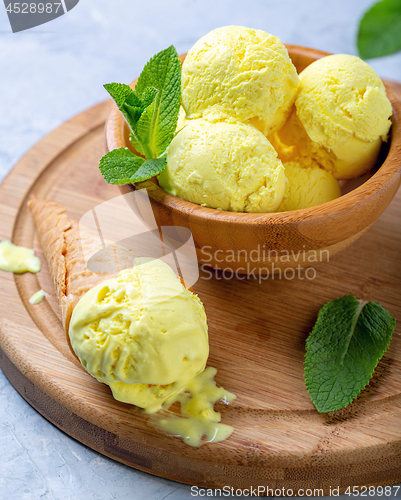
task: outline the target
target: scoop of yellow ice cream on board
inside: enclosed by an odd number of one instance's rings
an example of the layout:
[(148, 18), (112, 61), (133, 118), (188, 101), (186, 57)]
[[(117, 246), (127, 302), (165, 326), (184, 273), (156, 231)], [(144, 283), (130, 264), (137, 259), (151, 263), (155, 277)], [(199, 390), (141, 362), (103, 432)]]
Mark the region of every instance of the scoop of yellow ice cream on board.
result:
[(275, 151), (265, 136), (254, 127), (243, 123), (211, 122), (199, 118), (199, 120), (188, 120), (187, 124), (175, 137), (168, 148), (167, 157), (167, 167), (158, 177), (159, 184), (167, 192), (191, 202), (217, 209), (241, 212), (274, 212), (281, 202), (285, 187), (284, 168)]
[(159, 260), (136, 259), (134, 267), (123, 271), (115, 278), (101, 283), (87, 292), (77, 304), (72, 314), (69, 330), (71, 345), (87, 371), (98, 380), (110, 386), (116, 399), (153, 411), (158, 409), (165, 399), (181, 389), (193, 378), (204, 370), (209, 353), (206, 317), (203, 305), (197, 296), (185, 288), (168, 265)]
[(391, 124), (390, 117), (393, 111), (382, 82), (372, 67), (356, 56), (340, 54), (325, 57), (314, 62), (300, 73), (300, 84), (294, 108), (287, 122), (271, 141), (277, 148), (282, 161), (289, 161), (300, 155), (312, 157), (324, 168), (332, 173), (338, 179), (348, 179), (360, 176), (370, 170), (376, 163), (382, 142), (386, 140)]
[(195, 43), (188, 53), (182, 65), (182, 104), (189, 119), (206, 117), (211, 121), (234, 120), (253, 124), (266, 135), (279, 129), (284, 123), (295, 98), (300, 79), (283, 43), (276, 37), (263, 31), (239, 26), (227, 26), (213, 30)]

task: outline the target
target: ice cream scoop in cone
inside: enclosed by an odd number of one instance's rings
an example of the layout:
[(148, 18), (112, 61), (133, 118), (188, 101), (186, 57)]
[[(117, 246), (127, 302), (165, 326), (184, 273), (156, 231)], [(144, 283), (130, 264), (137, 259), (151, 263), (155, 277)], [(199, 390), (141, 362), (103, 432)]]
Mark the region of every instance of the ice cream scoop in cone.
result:
[[(110, 386), (116, 400), (136, 405), (155, 412), (165, 400), (180, 390), (204, 369), (209, 354), (206, 316), (202, 303), (196, 295), (186, 289), (169, 266), (159, 259), (144, 258), (135, 260), (130, 248), (118, 250), (118, 246), (104, 241), (100, 243), (97, 235), (90, 231), (80, 231), (80, 225), (65, 214), (65, 210), (54, 202), (40, 200), (32, 196), (29, 203), (41, 245), (48, 263), (59, 303), (63, 324), (72, 348), (87, 371), (98, 380)], [(117, 269), (117, 273), (95, 272), (88, 269), (82, 248), (92, 247), (92, 255), (98, 260), (96, 269)], [(132, 263), (126, 268), (127, 258)]]

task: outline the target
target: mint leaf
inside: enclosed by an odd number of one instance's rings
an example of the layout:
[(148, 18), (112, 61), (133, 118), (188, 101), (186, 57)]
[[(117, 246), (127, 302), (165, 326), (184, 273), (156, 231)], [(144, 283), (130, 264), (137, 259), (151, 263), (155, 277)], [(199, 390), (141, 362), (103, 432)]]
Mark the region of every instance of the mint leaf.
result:
[(125, 101), (122, 105), (127, 104), (125, 105), (140, 107), (141, 109), (143, 108), (143, 104), (142, 101), (136, 93), (131, 88), (131, 93), (128, 94)]
[(175, 47), (171, 46), (157, 54), (146, 64), (133, 91), (128, 85), (115, 83), (106, 84), (105, 88), (113, 98), (128, 124), (131, 132), (131, 141), (138, 152), (145, 155), (147, 159), (156, 158), (164, 152), (172, 140), (177, 126), (180, 103), (181, 79), (181, 67)]
[(135, 131), (137, 127), (137, 123), (144, 110), (154, 101), (159, 91), (153, 87), (149, 87), (143, 94), (143, 98), (141, 100), (134, 92), (127, 97), (126, 101), (122, 104), (121, 109), (123, 111), (127, 114), (132, 121), (131, 127), (130, 128)]
[(146, 160), (133, 154), (132, 152), (125, 148), (117, 148), (104, 155), (100, 161), (99, 168), (105, 180), (110, 184), (127, 184), (133, 182), (131, 179)]
[(140, 118), (141, 115), (143, 111), (143, 107), (142, 104), (139, 106), (133, 106), (126, 103), (123, 104), (122, 110), (128, 117), (127, 121), (129, 120), (132, 122), (130, 128), (131, 130), (135, 130), (136, 126), (136, 124)]
[(160, 93), (158, 92), (156, 99), (145, 109), (138, 121), (137, 125), (136, 134), (142, 144), (146, 143), (150, 150), (147, 157), (157, 157), (162, 151), (157, 154), (156, 155), (155, 148), (156, 150), (154, 141), (155, 137), (156, 125), (158, 108), (160, 103)]
[(135, 130), (136, 124), (142, 113), (143, 109), (143, 105), (140, 99), (128, 85), (116, 83), (105, 84), (104, 87), (109, 93), (115, 102), (118, 108), (123, 115), (129, 126), (131, 133), (135, 134)]
[(171, 74), (177, 66), (177, 63), (180, 70), (180, 63), (178, 59), (178, 55), (173, 45), (153, 56), (147, 63), (141, 73), (135, 86), (135, 90), (141, 98), (143, 93), (147, 88), (152, 87), (161, 90), (165, 87), (167, 79), (172, 76)]
[[(155, 129), (155, 125), (157, 118), (157, 106), (160, 100), (160, 92), (152, 87), (155, 92), (148, 92), (143, 94), (148, 106), (142, 110), (141, 116), (135, 125), (134, 132), (131, 136), (133, 137), (133, 144), (139, 144), (147, 159), (154, 158), (158, 156), (154, 149), (152, 140)], [(154, 101), (151, 101), (152, 97)]]
[(103, 157), (99, 165), (101, 173), (107, 182), (113, 184), (122, 184), (142, 181), (160, 173), (166, 167), (166, 158), (161, 158), (174, 136), (178, 120), (180, 104), (181, 78), (181, 68), (176, 49), (172, 46), (167, 49), (155, 55), (146, 65), (139, 78), (134, 92), (128, 85), (116, 83), (105, 84), (105, 88), (113, 98), (128, 124), (130, 131), (130, 139), (136, 151), (146, 157), (147, 161), (124, 148), (112, 151)]
[(111, 184), (125, 184), (139, 182), (150, 178), (159, 174), (166, 166), (166, 157), (147, 160), (137, 156), (127, 149), (121, 148), (112, 150), (101, 159), (99, 167), (104, 179)]
[(160, 92), (154, 95), (154, 99), (150, 105), (150, 102), (142, 114), (146, 115), (138, 121), (138, 130), (135, 135), (142, 144), (146, 143), (149, 153), (155, 158), (161, 155), (166, 149), (170, 143), (174, 135), (177, 124), (180, 105), (181, 79), (181, 67), (175, 47), (171, 46), (152, 57), (146, 65), (139, 78), (135, 88), (135, 91), (144, 103), (147, 96), (148, 89), (153, 88)]
[(308, 391), (317, 410), (322, 413), (336, 410), (346, 406), (353, 401), (360, 392), (368, 383), (379, 360), (388, 348), (395, 325), (395, 320), (388, 311), (376, 302), (363, 302), (350, 295), (346, 295), (342, 298), (337, 299), (324, 305), (319, 312), (316, 324), (306, 342), (305, 371), (305, 378)]
[(165, 169), (167, 162), (165, 156), (160, 158), (147, 160), (141, 166), (133, 175), (130, 180), (131, 184), (132, 183), (143, 181), (155, 176)]
[(364, 15), (360, 22), (357, 43), (360, 56), (366, 59), (384, 56), (395, 52), (401, 49), (401, 0), (382, 0), (371, 7)]
[(108, 92), (115, 102), (120, 109), (124, 103), (129, 95), (134, 93), (130, 86), (125, 84), (115, 83), (111, 83), (109, 84), (105, 84), (104, 87)]

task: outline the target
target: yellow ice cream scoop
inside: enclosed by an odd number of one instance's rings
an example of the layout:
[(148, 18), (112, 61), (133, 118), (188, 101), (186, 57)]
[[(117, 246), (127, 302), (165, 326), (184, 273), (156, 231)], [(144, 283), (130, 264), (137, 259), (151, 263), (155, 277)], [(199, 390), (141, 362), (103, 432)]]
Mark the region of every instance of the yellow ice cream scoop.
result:
[(191, 202), (218, 209), (240, 212), (274, 212), (280, 203), (284, 194), (285, 182), (284, 168), (275, 151), (265, 136), (253, 126), (240, 123), (235, 124), (223, 122), (210, 123), (206, 120), (188, 120), (186, 125), (175, 137), (167, 150), (167, 167), (158, 177), (159, 184), (167, 192)]
[(341, 191), (339, 181), (329, 172), (323, 169), (315, 162), (309, 158), (304, 157), (295, 161), (284, 163), (286, 178), (287, 176), (287, 184), (283, 199), (277, 211), (288, 211), (297, 210), (314, 206), (333, 200), (341, 196)]
[[(295, 108), (285, 125), (272, 140), (284, 162), (299, 155), (313, 157), (327, 170), (332, 172), (337, 179), (348, 179), (363, 175), (375, 165), (383, 139), (386, 140), (391, 124), (390, 117), (392, 113), (391, 105), (386, 95), (384, 85), (372, 67), (356, 56), (340, 54), (325, 57), (314, 62), (300, 74), (300, 85), (295, 104)], [(276, 140), (282, 145), (277, 147)]]
[(211, 121), (228, 120), (236, 120), (255, 125), (263, 134), (268, 135), (282, 126), (294, 101), (299, 83), (299, 79), (295, 68), (283, 43), (276, 37), (263, 31), (237, 26), (227, 26), (213, 30), (195, 43), (188, 53), (182, 65), (182, 103), (188, 118), (193, 119), (204, 117)]
[(86, 370), (99, 381), (109, 385), (115, 399), (154, 411), (158, 410), (163, 402), (185, 386), (193, 378), (204, 370), (209, 353), (206, 317), (203, 305), (197, 296), (185, 288), (168, 265), (159, 260), (135, 259), (133, 268), (122, 271), (116, 278), (107, 280), (88, 291), (77, 304), (72, 314), (69, 330), (71, 345)]

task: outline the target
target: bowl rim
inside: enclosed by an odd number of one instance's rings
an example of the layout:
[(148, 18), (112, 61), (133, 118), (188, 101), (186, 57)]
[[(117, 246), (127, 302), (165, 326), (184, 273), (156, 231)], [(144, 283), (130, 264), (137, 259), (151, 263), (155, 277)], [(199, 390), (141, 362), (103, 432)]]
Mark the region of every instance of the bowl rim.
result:
[[(124, 185), (130, 189), (147, 189), (149, 197), (158, 203), (189, 216), (204, 219), (211, 219), (240, 224), (283, 224), (294, 223), (335, 214), (346, 210), (350, 207), (365, 200), (374, 193), (380, 191), (401, 169), (401, 103), (388, 83), (382, 80), (385, 86), (387, 95), (391, 103), (393, 112), (390, 145), (386, 158), (376, 172), (371, 177), (358, 187), (334, 200), (312, 207), (285, 212), (255, 213), (226, 211), (202, 206), (172, 195), (163, 190), (157, 183), (150, 179), (139, 183)], [(122, 147), (127, 147), (123, 133), (125, 121), (117, 106), (113, 103), (112, 108), (106, 120), (105, 127), (105, 141), (106, 151)], [(284, 44), (293, 60), (298, 56), (311, 57), (315, 60), (332, 54), (321, 50), (290, 44)], [(185, 59), (186, 54), (181, 54), (180, 58), (181, 62)], [(137, 79), (130, 84), (134, 89)]]

